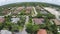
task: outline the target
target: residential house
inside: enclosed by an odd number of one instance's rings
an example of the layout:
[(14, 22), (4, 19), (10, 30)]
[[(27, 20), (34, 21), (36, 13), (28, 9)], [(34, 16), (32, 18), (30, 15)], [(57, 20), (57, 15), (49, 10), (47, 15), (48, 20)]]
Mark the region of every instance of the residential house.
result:
[(18, 7), (15, 9), (14, 10), (12, 13), (15, 14), (19, 14), (22, 9), (23, 11), (24, 7)]
[(43, 14), (48, 14), (48, 12), (44, 10), (41, 10), (40, 13)]
[(53, 19), (54, 22), (57, 26), (60, 25), (60, 21), (57, 19)]
[(33, 22), (36, 24), (44, 24), (44, 19), (42, 18), (33, 18)]
[(0, 17), (0, 21), (2, 24), (5, 20), (3, 17)]
[(6, 9), (3, 11), (2, 10), (2, 14), (6, 15), (10, 13), (10, 10)]
[(15, 10), (20, 11), (26, 7), (19, 7)]
[(26, 7), (26, 11), (25, 12), (26, 14), (30, 14), (32, 10), (32, 7)]
[(2, 30), (1, 29), (0, 34), (11, 34), (13, 33), (7, 30)]
[[(57, 18), (60, 22), (60, 14), (59, 14), (57, 15), (56, 16), (56, 20)], [(60, 13), (60, 12), (59, 11), (59, 13)]]
[(54, 23), (58, 26), (57, 27), (58, 32), (60, 32), (60, 21), (57, 19), (53, 19)]
[(42, 14), (48, 14), (48, 12), (46, 10), (39, 6), (36, 6), (36, 10), (40, 12)]
[(12, 22), (12, 23), (16, 23), (21, 19), (19, 18), (11, 18)]
[(36, 33), (39, 34), (47, 34), (47, 31), (44, 29), (38, 29), (40, 30)]

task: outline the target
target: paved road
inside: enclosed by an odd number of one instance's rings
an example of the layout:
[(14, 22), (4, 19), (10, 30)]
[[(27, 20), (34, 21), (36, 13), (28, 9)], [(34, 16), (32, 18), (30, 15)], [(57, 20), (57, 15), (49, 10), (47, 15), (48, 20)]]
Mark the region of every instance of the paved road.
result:
[(56, 9), (48, 7), (44, 7), (44, 9), (48, 10), (51, 14), (55, 15), (58, 20), (60, 15), (59, 11), (56, 11)]

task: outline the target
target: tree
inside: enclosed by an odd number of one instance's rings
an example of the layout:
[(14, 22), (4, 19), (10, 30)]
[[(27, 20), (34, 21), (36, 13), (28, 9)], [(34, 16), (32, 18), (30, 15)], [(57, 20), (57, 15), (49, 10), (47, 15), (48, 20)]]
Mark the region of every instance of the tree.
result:
[(34, 32), (36, 32), (39, 28), (39, 26), (35, 24), (33, 26), (32, 23), (28, 23), (26, 26), (26, 31), (29, 33), (34, 34)]
[(14, 32), (19, 32), (19, 26), (15, 24), (13, 24), (12, 27), (11, 31)]
[(11, 14), (10, 16), (6, 16), (4, 17), (6, 21), (9, 21), (10, 23), (11, 19)]
[(3, 27), (3, 23), (0, 23), (0, 31)]
[(7, 21), (2, 25), (4, 26), (3, 29), (6, 29), (11, 30), (13, 23)]
[(50, 31), (54, 33), (52, 34), (58, 34), (57, 29), (57, 27), (55, 23), (52, 25), (50, 21), (48, 20), (50, 19), (45, 19), (46, 23), (46, 27), (45, 28)]
[(40, 24), (39, 27), (40, 25), (40, 29), (43, 29), (47, 26), (44, 24)]
[(34, 32), (36, 32), (39, 28), (39, 26), (35, 24), (34, 26), (33, 24), (33, 29), (32, 27), (33, 33), (32, 34), (34, 34)]
[(49, 14), (45, 15), (48, 17), (45, 18), (51, 19), (55, 19), (55, 15)]

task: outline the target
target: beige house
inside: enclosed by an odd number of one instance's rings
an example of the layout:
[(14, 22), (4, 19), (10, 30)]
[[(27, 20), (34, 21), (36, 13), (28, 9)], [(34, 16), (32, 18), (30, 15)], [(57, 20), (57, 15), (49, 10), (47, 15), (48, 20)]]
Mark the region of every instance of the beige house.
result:
[(26, 11), (25, 12), (26, 14), (30, 14), (33, 8), (31, 7), (26, 7)]
[(60, 25), (60, 21), (57, 19), (53, 19), (53, 20), (56, 25)]
[(5, 20), (5, 18), (1, 17), (0, 16), (0, 21), (2, 24)]
[(44, 24), (44, 19), (42, 18), (33, 18), (33, 22), (36, 24)]

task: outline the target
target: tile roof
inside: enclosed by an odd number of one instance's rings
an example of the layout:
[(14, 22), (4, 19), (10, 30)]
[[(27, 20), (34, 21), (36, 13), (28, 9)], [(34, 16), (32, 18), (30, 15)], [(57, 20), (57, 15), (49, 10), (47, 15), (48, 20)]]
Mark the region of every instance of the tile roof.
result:
[(0, 22), (4, 22), (6, 20), (4, 18), (0, 17)]
[(36, 33), (39, 34), (47, 34), (47, 31), (45, 29), (41, 29)]
[(26, 10), (31, 11), (32, 9), (32, 7), (26, 7)]
[(26, 14), (30, 14), (30, 11), (26, 10), (25, 14), (26, 12)]
[(25, 8), (23, 7), (18, 7), (15, 9), (14, 10), (12, 13), (13, 14), (17, 14), (23, 9)]
[(56, 19), (53, 19), (53, 20), (56, 25), (60, 25), (60, 21)]
[(43, 18), (33, 18), (34, 23), (37, 24), (43, 24), (44, 20)]
[(26, 7), (26, 11), (25, 12), (26, 14), (30, 14), (30, 13), (32, 9), (32, 7)]
[(1, 12), (4, 14), (5, 14), (5, 15), (10, 13), (10, 10), (6, 9), (5, 10)]
[(23, 7), (18, 7), (17, 10), (19, 11), (25, 8)]

